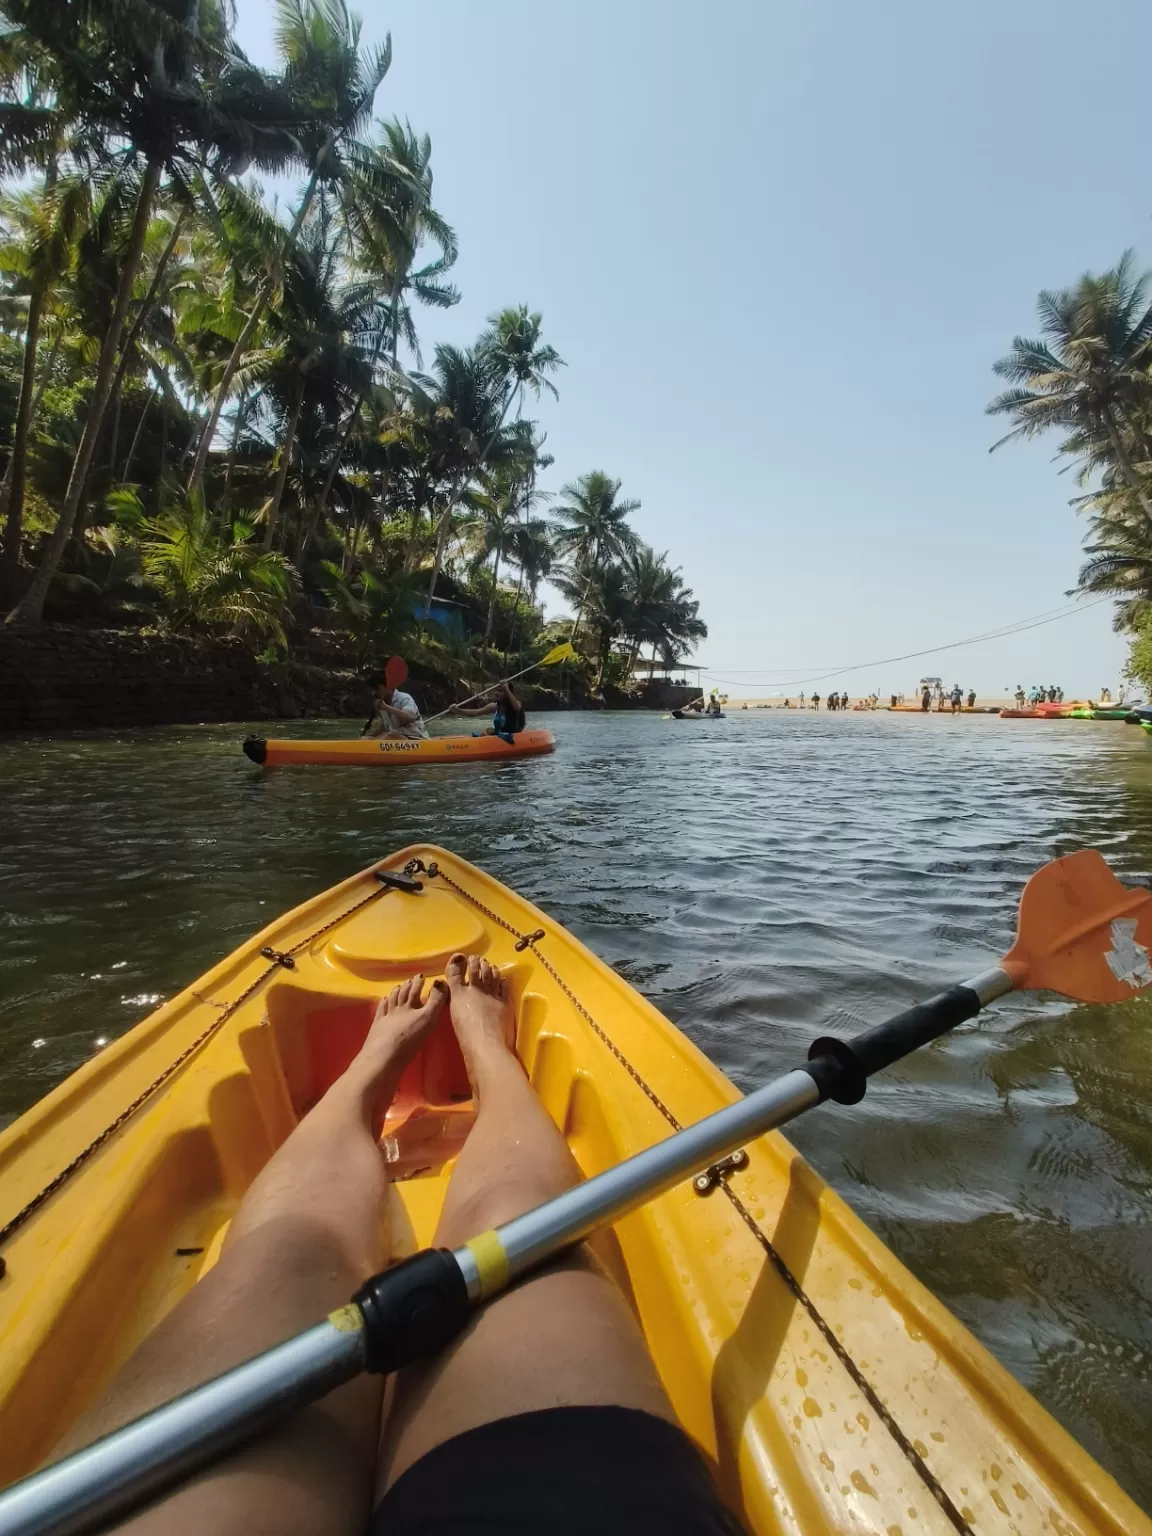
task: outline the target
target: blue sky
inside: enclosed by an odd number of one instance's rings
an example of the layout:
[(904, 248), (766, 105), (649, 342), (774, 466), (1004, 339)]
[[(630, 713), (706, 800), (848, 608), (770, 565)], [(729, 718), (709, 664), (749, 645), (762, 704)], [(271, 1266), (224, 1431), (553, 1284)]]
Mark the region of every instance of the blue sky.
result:
[[(494, 308), (523, 301), (542, 311), (547, 335), (566, 360), (559, 403), (539, 409), (556, 460), (550, 487), (598, 467), (641, 501), (637, 531), (683, 569), (711, 631), (698, 656), (719, 677), (743, 683), (755, 668), (784, 682), (835, 666), (916, 651), (1059, 608), (1078, 571), (1081, 527), (1066, 501), (1076, 490), (1045, 442), (987, 452), (1004, 428), (982, 412), (997, 387), (990, 366), (1017, 333), (1033, 331), (1036, 292), (1112, 263), (1130, 245), (1152, 266), (1152, 192), (1144, 99), (1126, 72), (1152, 46), (1152, 11), (1139, 0), (1101, 0), (1088, 11), (1071, 0), (971, 0), (964, 6), (895, 0), (766, 5), (760, 0), (579, 0), (428, 0), (396, 6), (362, 4), (366, 39), (392, 32), (395, 59), (376, 106), (432, 134), (437, 204), (459, 233), (461, 305), (423, 318), (423, 339), (470, 342)], [(1016, 637), (845, 676), (851, 691), (907, 689), (926, 671), (994, 695), (1017, 682), (1060, 681), (1071, 694), (1117, 685), (1125, 651), (1106, 604)], [(239, 41), (255, 60), (274, 61), (268, 0), (239, 0)]]

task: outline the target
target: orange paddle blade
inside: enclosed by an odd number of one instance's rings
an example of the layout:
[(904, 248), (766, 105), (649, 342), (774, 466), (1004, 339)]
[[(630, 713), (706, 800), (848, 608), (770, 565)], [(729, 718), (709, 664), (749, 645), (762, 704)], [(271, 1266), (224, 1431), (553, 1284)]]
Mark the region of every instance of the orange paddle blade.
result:
[(1109, 1003), (1127, 1000), (1152, 983), (1152, 891), (1122, 884), (1097, 850), (1083, 850), (1045, 865), (1029, 879), (1020, 901), (1017, 938), (1001, 964), (1013, 977), (1017, 990), (1051, 990), (1085, 1003)]
[(403, 657), (393, 655), (386, 664), (385, 671), (386, 684), (390, 688), (399, 688), (406, 681), (408, 674), (408, 666)]

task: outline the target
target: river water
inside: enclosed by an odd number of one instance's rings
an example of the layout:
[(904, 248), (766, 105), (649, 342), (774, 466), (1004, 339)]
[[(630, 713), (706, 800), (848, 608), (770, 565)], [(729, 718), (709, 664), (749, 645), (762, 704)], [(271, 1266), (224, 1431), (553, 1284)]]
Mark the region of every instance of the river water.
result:
[[(1152, 742), (1122, 723), (751, 711), (684, 724), (639, 714), (551, 716), (559, 751), (547, 760), (448, 768), (256, 770), (239, 752), (242, 726), (178, 728), (0, 741), (0, 1124), (7, 1123), (108, 1038), (122, 1032), (281, 911), (407, 842), (436, 841), (481, 864), (546, 909), (644, 992), (744, 1088), (798, 1062), (815, 1034), (856, 1029), (985, 967), (1009, 946), (1019, 889), (1039, 863), (1082, 846), (1098, 846), (1125, 878), (1152, 873)], [(981, 1021), (875, 1081), (863, 1105), (819, 1110), (788, 1133), (819, 1171), (1146, 1508), (1152, 1508), (1152, 1001), (1092, 1009), (1033, 999), (1012, 999)], [(307, 722), (292, 734), (340, 735), (340, 724)]]

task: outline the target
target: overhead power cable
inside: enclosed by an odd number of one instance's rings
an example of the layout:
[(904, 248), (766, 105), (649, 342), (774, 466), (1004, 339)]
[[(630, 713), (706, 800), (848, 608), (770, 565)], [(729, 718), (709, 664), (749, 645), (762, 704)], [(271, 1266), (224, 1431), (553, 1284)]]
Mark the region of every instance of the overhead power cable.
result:
[(762, 672), (768, 669), (724, 669), (742, 675), (725, 677), (709, 669), (702, 669), (710, 679), (735, 686), (782, 689), (801, 686), (858, 671), (921, 657), (1017, 634), (1067, 618), (1114, 599), (1108, 594), (1083, 604), (1078, 603), (1069, 607), (1025, 619), (957, 641), (885, 658), (843, 666), (784, 681), (749, 676), (752, 671)]

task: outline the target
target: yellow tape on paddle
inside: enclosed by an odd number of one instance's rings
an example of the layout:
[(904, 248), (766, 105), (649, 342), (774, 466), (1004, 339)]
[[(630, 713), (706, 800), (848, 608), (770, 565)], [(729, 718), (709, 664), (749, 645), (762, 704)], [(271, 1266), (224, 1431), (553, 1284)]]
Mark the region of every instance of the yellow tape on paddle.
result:
[(361, 1330), (364, 1325), (363, 1315), (359, 1307), (352, 1302), (337, 1309), (328, 1315), (328, 1321), (336, 1329), (341, 1332), (356, 1332)]
[(490, 1230), (470, 1240), (465, 1245), (472, 1254), (477, 1266), (481, 1300), (503, 1290), (507, 1286), (509, 1274), (507, 1254), (496, 1231)]

